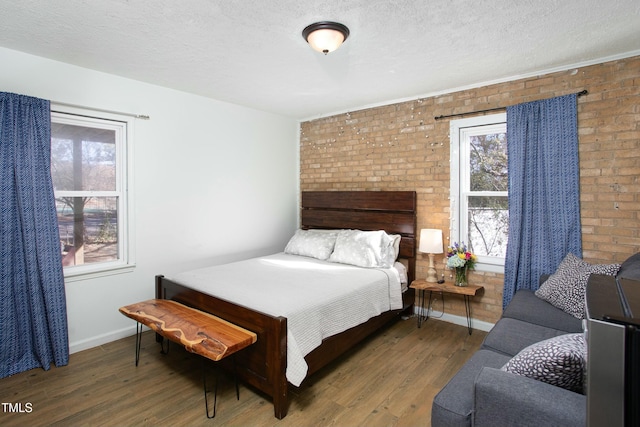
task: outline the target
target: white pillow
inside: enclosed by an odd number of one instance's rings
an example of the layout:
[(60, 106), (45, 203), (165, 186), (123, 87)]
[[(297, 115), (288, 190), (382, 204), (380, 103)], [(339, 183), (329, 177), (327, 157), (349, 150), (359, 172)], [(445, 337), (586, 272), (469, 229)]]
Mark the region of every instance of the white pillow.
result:
[(354, 265), (363, 267), (390, 268), (395, 260), (394, 240), (381, 230), (375, 231), (347, 230), (341, 230), (338, 234), (333, 252), (328, 261)]
[(305, 230), (299, 229), (291, 238), (285, 248), (284, 252), (288, 254), (304, 256), (315, 258), (322, 260), (327, 260), (333, 251), (338, 233), (337, 231)]
[(389, 235), (382, 231), (381, 244), (381, 267), (387, 268), (392, 267), (394, 263), (397, 259), (399, 254), (400, 235)]
[(400, 280), (401, 284), (408, 284), (408, 276), (406, 266), (400, 262), (395, 262), (393, 267), (397, 270), (400, 277)]
[(402, 235), (392, 234), (387, 236), (393, 240), (393, 245), (394, 257), (393, 261), (397, 260), (399, 256), (400, 252), (400, 248), (401, 236)]

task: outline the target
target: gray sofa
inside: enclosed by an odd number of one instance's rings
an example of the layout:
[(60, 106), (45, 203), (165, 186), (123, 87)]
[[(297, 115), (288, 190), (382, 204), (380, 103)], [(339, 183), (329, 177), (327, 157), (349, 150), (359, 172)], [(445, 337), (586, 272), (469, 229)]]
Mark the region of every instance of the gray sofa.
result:
[[(504, 311), (503, 315), (486, 337), (481, 347), (465, 364), (435, 397), (433, 403), (431, 421), (432, 427), (470, 426), (586, 426), (586, 396), (554, 385), (501, 370), (509, 360), (527, 346), (556, 336), (583, 332), (582, 321), (537, 297), (533, 291), (519, 290)], [(640, 254), (636, 254), (622, 264), (617, 276), (640, 279)], [(543, 276), (541, 283), (547, 278)]]

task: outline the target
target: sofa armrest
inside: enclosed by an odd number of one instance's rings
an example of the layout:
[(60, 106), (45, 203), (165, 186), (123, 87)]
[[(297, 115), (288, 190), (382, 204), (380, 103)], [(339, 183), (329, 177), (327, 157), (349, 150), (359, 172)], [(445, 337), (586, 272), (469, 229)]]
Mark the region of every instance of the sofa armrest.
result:
[(506, 372), (499, 369), (484, 367), (475, 380), (473, 423), (474, 427), (487, 426), (586, 426), (586, 396), (526, 377)]

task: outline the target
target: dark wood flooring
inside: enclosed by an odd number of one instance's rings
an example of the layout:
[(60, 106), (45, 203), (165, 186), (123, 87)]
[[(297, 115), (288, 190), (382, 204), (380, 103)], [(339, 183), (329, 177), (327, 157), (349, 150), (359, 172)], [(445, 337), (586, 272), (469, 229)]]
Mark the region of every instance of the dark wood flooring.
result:
[[(282, 420), (275, 419), (270, 400), (249, 387), (240, 384), (240, 401), (236, 400), (233, 378), (225, 373), (220, 373), (216, 418), (206, 419), (202, 381), (202, 358), (187, 352), (177, 345), (172, 345), (168, 355), (163, 355), (151, 331), (143, 334), (140, 364), (135, 367), (134, 336), (70, 355), (70, 365), (45, 371), (36, 369), (0, 380), (0, 426), (368, 426), (430, 426), (431, 401), (435, 395), (480, 345), (487, 333), (475, 329), (470, 336), (465, 327), (431, 319), (418, 329), (415, 317), (392, 324), (305, 381), (301, 387), (290, 389), (291, 401), (287, 417)], [(208, 381), (212, 384), (217, 371), (212, 361), (210, 365)]]

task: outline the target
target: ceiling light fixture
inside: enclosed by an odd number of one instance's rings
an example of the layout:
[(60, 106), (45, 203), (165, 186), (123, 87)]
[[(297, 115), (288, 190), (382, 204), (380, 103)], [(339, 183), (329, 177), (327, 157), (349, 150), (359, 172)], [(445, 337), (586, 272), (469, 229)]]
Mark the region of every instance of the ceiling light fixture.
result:
[(347, 39), (350, 33), (349, 29), (344, 25), (339, 23), (327, 21), (322, 21), (307, 26), (302, 32), (303, 37), (314, 50), (324, 53), (325, 55), (339, 48), (343, 42)]

